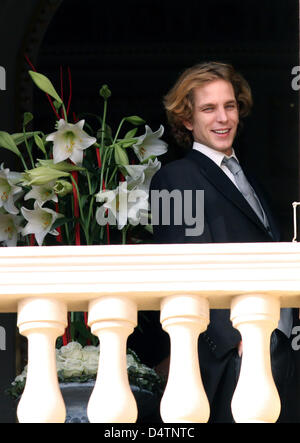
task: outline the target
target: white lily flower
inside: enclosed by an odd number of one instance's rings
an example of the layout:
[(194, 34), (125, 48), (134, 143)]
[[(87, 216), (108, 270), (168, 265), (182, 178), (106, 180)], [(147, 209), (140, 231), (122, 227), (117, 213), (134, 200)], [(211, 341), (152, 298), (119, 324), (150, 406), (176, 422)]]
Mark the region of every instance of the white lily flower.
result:
[(108, 223), (113, 225), (117, 224), (120, 231), (128, 222), (133, 225), (136, 225), (141, 222), (142, 212), (140, 212), (148, 209), (148, 193), (140, 189), (135, 189), (128, 192), (126, 181), (120, 184), (116, 189), (99, 192), (96, 196), (96, 200), (99, 202), (104, 202), (102, 206), (96, 211), (96, 221), (102, 226)]
[(43, 242), (45, 237), (48, 233), (54, 235), (59, 235), (58, 231), (50, 229), (57, 218), (62, 217), (62, 214), (57, 213), (51, 209), (43, 207), (36, 201), (35, 201), (33, 210), (29, 210), (22, 206), (21, 211), (24, 217), (28, 222), (26, 226), (22, 229), (22, 235), (25, 236), (29, 234), (34, 234), (37, 242), (40, 247)]
[(83, 129), (85, 121), (81, 120), (75, 124), (67, 123), (64, 119), (60, 119), (57, 125), (57, 131), (48, 135), (46, 139), (48, 141), (53, 141), (53, 160), (54, 164), (61, 162), (69, 158), (71, 160), (76, 164), (82, 164), (83, 158), (83, 151), (92, 145), (96, 142), (96, 138), (89, 136)]
[(0, 241), (4, 242), (5, 246), (16, 246), (17, 242), (18, 233), (21, 232), (22, 228), (20, 225), (23, 219), (21, 216), (10, 214), (4, 214), (0, 213)]
[(147, 164), (139, 165), (130, 165), (124, 166), (129, 175), (129, 176), (124, 177), (128, 183), (129, 188), (133, 189), (135, 186), (139, 189), (146, 191), (144, 192), (149, 192), (150, 183), (153, 176), (161, 167), (161, 162), (159, 162), (157, 158), (153, 159), (155, 160), (149, 159)]
[(34, 199), (40, 203), (42, 205), (47, 201), (51, 201), (58, 202), (58, 198), (54, 191), (54, 186), (56, 182), (52, 181), (47, 184), (39, 186), (32, 186), (32, 189), (24, 196), (24, 200)]
[(127, 181), (129, 189), (133, 189), (140, 185), (144, 182), (145, 176), (144, 172), (147, 167), (147, 165), (139, 164), (135, 165), (127, 165), (123, 166), (126, 170), (129, 175), (125, 176), (125, 180)]
[(136, 189), (129, 192), (128, 199), (128, 220), (130, 224), (135, 226), (139, 224), (146, 225), (148, 224), (148, 210), (149, 206), (148, 197), (148, 193), (144, 190), (140, 189)]
[(18, 214), (19, 210), (15, 206), (14, 202), (14, 198), (18, 193), (22, 192), (22, 188), (16, 185), (21, 179), (21, 173), (11, 172), (8, 168), (4, 168), (2, 163), (0, 171), (0, 208), (3, 207), (8, 213), (13, 214)]
[(164, 154), (167, 150), (167, 143), (159, 139), (164, 133), (164, 127), (161, 125), (158, 131), (153, 132), (150, 127), (146, 125), (145, 127), (146, 131), (144, 135), (138, 137), (138, 141), (134, 144), (133, 143), (133, 148), (138, 158), (142, 162), (151, 156), (158, 156)]
[[(118, 230), (123, 228), (127, 222), (127, 204), (128, 196), (127, 183), (123, 181), (116, 189), (112, 190), (108, 190), (99, 192), (96, 196), (96, 202), (105, 202), (96, 212), (96, 221), (102, 226), (108, 223), (112, 225), (118, 224)], [(106, 215), (108, 209), (108, 218)]]

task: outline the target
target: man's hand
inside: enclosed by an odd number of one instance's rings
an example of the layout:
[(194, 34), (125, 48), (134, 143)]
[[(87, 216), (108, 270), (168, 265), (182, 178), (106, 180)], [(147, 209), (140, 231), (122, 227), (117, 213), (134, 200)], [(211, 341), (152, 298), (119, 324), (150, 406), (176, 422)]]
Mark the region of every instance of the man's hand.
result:
[(238, 345), (237, 349), (239, 357), (242, 357), (243, 349), (243, 345), (242, 340), (241, 340)]

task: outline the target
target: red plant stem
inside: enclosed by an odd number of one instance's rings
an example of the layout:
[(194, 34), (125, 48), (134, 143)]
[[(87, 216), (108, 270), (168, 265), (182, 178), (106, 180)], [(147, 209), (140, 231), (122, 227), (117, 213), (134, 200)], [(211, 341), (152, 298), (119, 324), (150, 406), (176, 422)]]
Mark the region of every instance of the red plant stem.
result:
[(67, 108), (66, 112), (67, 116), (68, 116), (70, 108), (72, 96), (72, 80), (70, 68), (68, 66), (68, 70), (69, 86), (69, 96)]
[(69, 327), (67, 327), (64, 334), (62, 338), (63, 344), (65, 347), (68, 343), (68, 337), (67, 328)]
[(96, 149), (96, 153), (98, 165), (99, 168), (101, 168), (101, 163), (100, 150), (98, 146)]
[[(63, 95), (64, 97), (63, 88), (63, 75), (62, 66), (60, 66), (60, 81), (61, 95), (61, 99), (63, 102)], [(61, 112), (62, 118), (64, 118), (63, 109)]]
[(107, 234), (107, 243), (110, 244), (110, 234), (109, 225), (108, 222), (106, 226)]
[[(63, 239), (62, 240), (61, 227), (57, 227), (57, 230), (59, 234), (58, 234), (57, 238), (57, 242), (62, 243)], [(55, 208), (56, 212), (59, 213), (59, 206), (57, 202), (56, 201)]]

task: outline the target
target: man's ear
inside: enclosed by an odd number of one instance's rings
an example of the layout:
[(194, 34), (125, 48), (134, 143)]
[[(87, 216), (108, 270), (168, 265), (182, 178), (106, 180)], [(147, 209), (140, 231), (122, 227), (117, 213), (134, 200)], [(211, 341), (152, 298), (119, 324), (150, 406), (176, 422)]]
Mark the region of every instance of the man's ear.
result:
[(183, 121), (183, 126), (184, 124), (185, 128), (191, 131), (193, 130), (193, 126), (191, 122), (189, 121)]

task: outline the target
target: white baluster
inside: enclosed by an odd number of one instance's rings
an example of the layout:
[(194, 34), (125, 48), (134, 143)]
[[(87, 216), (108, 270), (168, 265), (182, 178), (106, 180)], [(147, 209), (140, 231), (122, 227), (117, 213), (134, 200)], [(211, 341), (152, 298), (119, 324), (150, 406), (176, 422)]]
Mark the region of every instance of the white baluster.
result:
[(273, 378), (271, 369), (270, 348), (270, 337), (273, 330), (277, 327), (280, 314), (280, 303), (278, 298), (267, 295), (244, 295), (233, 298), (231, 309), (231, 319), (234, 326), (240, 331), (243, 342), (243, 353), (240, 376), (232, 401), (232, 411), (235, 421), (244, 423), (249, 422), (276, 422), (280, 413), (281, 406), (279, 396)]
[(162, 301), (161, 310), (161, 321), (163, 329), (170, 335), (171, 346), (170, 367), (167, 385), (161, 403), (161, 416), (164, 422), (207, 422), (209, 417), (210, 411), (208, 400), (204, 389), (200, 372), (198, 353), (198, 338), (200, 333), (206, 330), (209, 320), (209, 305), (207, 299), (193, 295), (180, 295), (178, 296), (169, 296)]
[(19, 422), (26, 423), (57, 423), (65, 421), (66, 412), (64, 403), (59, 386), (56, 367), (56, 353), (55, 349), (56, 339), (63, 334), (67, 323), (67, 308), (65, 303), (52, 299), (29, 298), (21, 301), (18, 306), (18, 325), (20, 333), (28, 338), (28, 361), (27, 376), (25, 388), (17, 409), (17, 414)]
[(126, 350), (127, 337), (132, 333), (137, 323), (137, 307), (135, 303), (122, 297), (106, 296), (90, 302), (89, 309), (88, 323), (91, 328), (92, 333), (98, 336), (100, 343), (100, 352), (99, 365), (96, 383), (88, 404), (88, 418), (91, 423), (116, 423), (120, 422), (127, 423), (135, 422), (137, 418), (137, 405), (129, 384), (127, 371)]

